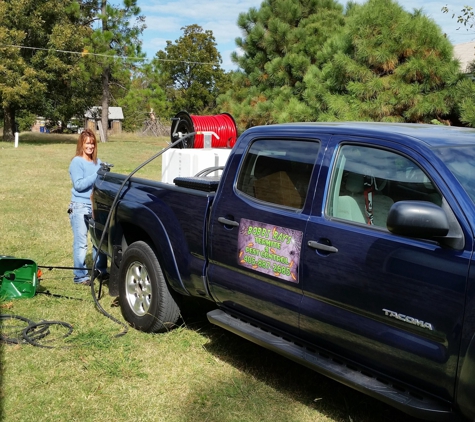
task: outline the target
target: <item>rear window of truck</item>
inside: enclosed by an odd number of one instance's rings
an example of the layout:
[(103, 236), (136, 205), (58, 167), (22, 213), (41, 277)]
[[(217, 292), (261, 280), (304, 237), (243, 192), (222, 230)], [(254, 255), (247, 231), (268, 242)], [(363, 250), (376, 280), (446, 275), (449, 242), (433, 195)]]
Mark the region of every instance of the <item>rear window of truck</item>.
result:
[(238, 177), (237, 188), (242, 193), (259, 201), (275, 205), (298, 209), (302, 209), (307, 196), (309, 184), (312, 173), (320, 147), (320, 143), (316, 141), (274, 140), (257, 140), (251, 146), (246, 155)]

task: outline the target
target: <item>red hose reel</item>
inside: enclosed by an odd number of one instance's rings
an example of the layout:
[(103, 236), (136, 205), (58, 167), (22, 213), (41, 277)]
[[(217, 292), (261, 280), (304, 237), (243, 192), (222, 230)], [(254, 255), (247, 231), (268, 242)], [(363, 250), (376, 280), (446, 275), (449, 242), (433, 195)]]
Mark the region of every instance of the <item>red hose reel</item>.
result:
[(213, 132), (211, 139), (211, 148), (232, 148), (236, 142), (237, 138), (237, 126), (232, 116), (227, 113), (217, 115), (205, 116), (190, 115), (185, 111), (181, 111), (172, 119), (171, 136), (171, 141), (174, 142), (180, 137), (189, 133), (196, 132), (195, 136), (185, 139), (183, 143), (177, 145), (178, 148), (204, 148), (204, 134), (201, 132)]

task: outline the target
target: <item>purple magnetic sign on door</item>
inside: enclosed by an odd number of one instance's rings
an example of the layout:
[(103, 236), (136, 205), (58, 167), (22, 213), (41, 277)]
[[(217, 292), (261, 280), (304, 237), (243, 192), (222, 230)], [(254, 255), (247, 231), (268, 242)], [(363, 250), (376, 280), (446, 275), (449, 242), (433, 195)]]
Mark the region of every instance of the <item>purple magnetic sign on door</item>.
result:
[(238, 240), (238, 263), (245, 267), (265, 274), (274, 276), (289, 282), (298, 283), (298, 271), (303, 233), (300, 231), (246, 219), (241, 219)]

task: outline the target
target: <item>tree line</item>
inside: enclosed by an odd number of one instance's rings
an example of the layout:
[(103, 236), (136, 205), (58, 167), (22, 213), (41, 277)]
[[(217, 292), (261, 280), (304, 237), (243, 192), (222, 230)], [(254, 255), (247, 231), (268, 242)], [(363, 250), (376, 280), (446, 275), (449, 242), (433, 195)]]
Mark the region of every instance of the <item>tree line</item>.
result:
[(225, 72), (213, 33), (194, 24), (182, 28), (183, 35), (148, 60), (141, 48), (141, 36), (146, 24), (135, 0), (128, 0), (112, 5), (105, 0), (11, 0), (0, 4), (0, 96), (4, 126), (3, 140), (12, 140), (15, 126), (20, 124), (24, 131), (38, 115), (52, 122), (65, 123), (76, 116), (81, 118), (89, 107), (100, 104), (102, 109), (101, 124), (106, 128), (109, 105), (123, 107), (125, 130), (139, 130), (151, 112), (165, 121), (181, 110), (194, 114), (214, 114), (226, 111), (232, 114), (241, 130), (255, 125), (297, 121), (325, 121), (348, 120), (432, 123), (475, 126), (475, 86), (472, 80), (460, 71), (458, 63), (453, 57), (453, 47), (436, 23), (420, 10), (407, 12), (394, 0), (368, 0), (365, 4), (348, 3), (345, 7), (334, 0), (264, 0), (259, 8), (252, 8), (240, 14), (237, 24), (244, 35), (235, 40), (239, 51), (231, 55), (236, 71)]
[(244, 53), (234, 55), (233, 59), (240, 69), (234, 76), (233, 87), (242, 87), (228, 92), (219, 98), (219, 104), (238, 119), (240, 126), (295, 121), (325, 121), (350, 120), (429, 123), (475, 126), (475, 86), (472, 80), (460, 72), (458, 63), (453, 57), (453, 47), (439, 26), (419, 9), (408, 13), (394, 0), (369, 0), (363, 4), (348, 3), (345, 8), (334, 0), (265, 0), (259, 10), (253, 9), (240, 15), (238, 24), (245, 35), (236, 41)]

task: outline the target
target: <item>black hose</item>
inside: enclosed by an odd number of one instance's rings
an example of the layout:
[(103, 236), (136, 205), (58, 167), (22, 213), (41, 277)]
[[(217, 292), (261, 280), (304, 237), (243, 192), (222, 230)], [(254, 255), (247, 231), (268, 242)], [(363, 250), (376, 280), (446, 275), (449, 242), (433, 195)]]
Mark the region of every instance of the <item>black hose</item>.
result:
[[(47, 346), (39, 342), (39, 340), (44, 338), (51, 334), (50, 327), (59, 325), (68, 329), (66, 333), (61, 336), (61, 338), (65, 338), (71, 334), (73, 329), (72, 325), (61, 321), (42, 321), (38, 323), (18, 315), (2, 314), (4, 315), (0, 315), (0, 320), (2, 323), (0, 326), (0, 342), (11, 344), (18, 344), (26, 342), (36, 347), (49, 348), (55, 348), (52, 346)], [(12, 325), (6, 325), (2, 322), (9, 320), (21, 322), (20, 326)], [(8, 330), (8, 334), (4, 332)]]
[[(46, 328), (49, 332), (49, 327), (54, 325), (58, 325), (66, 328), (69, 330), (65, 334), (60, 337), (65, 338), (72, 334), (73, 329), (72, 325), (68, 323), (60, 321), (41, 321), (43, 322), (35, 323), (31, 324), (23, 330), (22, 334), (24, 339), (30, 344), (37, 347), (48, 348), (52, 349), (54, 346), (47, 346), (38, 342), (37, 332), (33, 332), (40, 327), (40, 331)], [(32, 330), (34, 335), (29, 335)]]
[[(81, 298), (77, 298), (69, 296), (64, 295), (56, 294), (51, 293), (49, 290), (43, 291), (38, 291), (37, 289), (36, 294), (41, 294), (53, 297), (60, 298), (64, 298), (66, 299), (83, 301), (85, 300)], [(100, 298), (100, 293), (99, 296)]]
[[(36, 323), (24, 317), (4, 314), (0, 316), (0, 321), (11, 319), (15, 319), (27, 323), (27, 327), (22, 329), (21, 334), (18, 331), (16, 337), (6, 336), (0, 331), (0, 342), (17, 344), (24, 340), (30, 344), (37, 347), (50, 348), (54, 348), (51, 346), (46, 346), (41, 344), (37, 341), (50, 333), (49, 326), (55, 325), (59, 325), (68, 329), (67, 333), (62, 337), (64, 338), (68, 336), (72, 333), (73, 327), (68, 323), (60, 321), (44, 321)], [(168, 150), (187, 138), (195, 135), (194, 132), (186, 135), (169, 145), (147, 160), (140, 165), (129, 174), (123, 182), (116, 195), (109, 211), (104, 227), (108, 227), (111, 216), (118, 202), (119, 195), (126, 184), (135, 173)], [(94, 281), (96, 277), (95, 267), (99, 254), (97, 253), (91, 269), (92, 274), (91, 281), (91, 293), (97, 308), (102, 314), (118, 324), (123, 326), (124, 330), (115, 337), (124, 336), (128, 330), (128, 326), (105, 311), (99, 302), (94, 289)], [(82, 268), (53, 266), (38, 266), (38, 268), (45, 268), (51, 271), (53, 269), (80, 269)], [(103, 230), (97, 249), (99, 252), (105, 237), (106, 230)], [(42, 293), (56, 297), (65, 297), (69, 299), (82, 300), (75, 298), (52, 294), (48, 291)], [(100, 278), (99, 295), (102, 289), (102, 278)], [(1, 275), (2, 278), (10, 279), (9, 276)]]
[(92, 270), (92, 268), (74, 267), (56, 266), (44, 266), (38, 265), (38, 268), (42, 268), (47, 269), (50, 271), (54, 269), (59, 269), (76, 270)]
[[(0, 341), (5, 343), (12, 344), (19, 344), (22, 340), (22, 332), (24, 328), (25, 322), (27, 326), (34, 323), (34, 322), (24, 317), (18, 315), (0, 314)], [(19, 325), (7, 326), (2, 322), (7, 320), (11, 320), (19, 322), (18, 323), (22, 322), (23, 324)], [(8, 333), (5, 333), (5, 328), (8, 328)]]
[[(114, 317), (104, 310), (100, 304), (95, 292), (94, 285), (94, 281), (96, 277), (96, 272), (95, 268), (101, 248), (105, 238), (106, 229), (109, 225), (112, 214), (118, 202), (122, 190), (126, 184), (134, 174), (155, 159), (171, 148), (172, 148), (187, 138), (195, 135), (195, 131), (187, 134), (169, 145), (142, 163), (127, 176), (124, 180), (115, 196), (113, 201), (105, 223), (104, 224), (104, 229), (97, 247), (97, 253), (93, 261), (91, 281), (91, 294), (98, 310), (105, 316), (120, 325), (124, 327), (123, 331), (114, 337), (119, 337), (125, 335), (128, 330), (128, 326)], [(102, 278), (100, 278), (99, 293), (102, 289)]]

